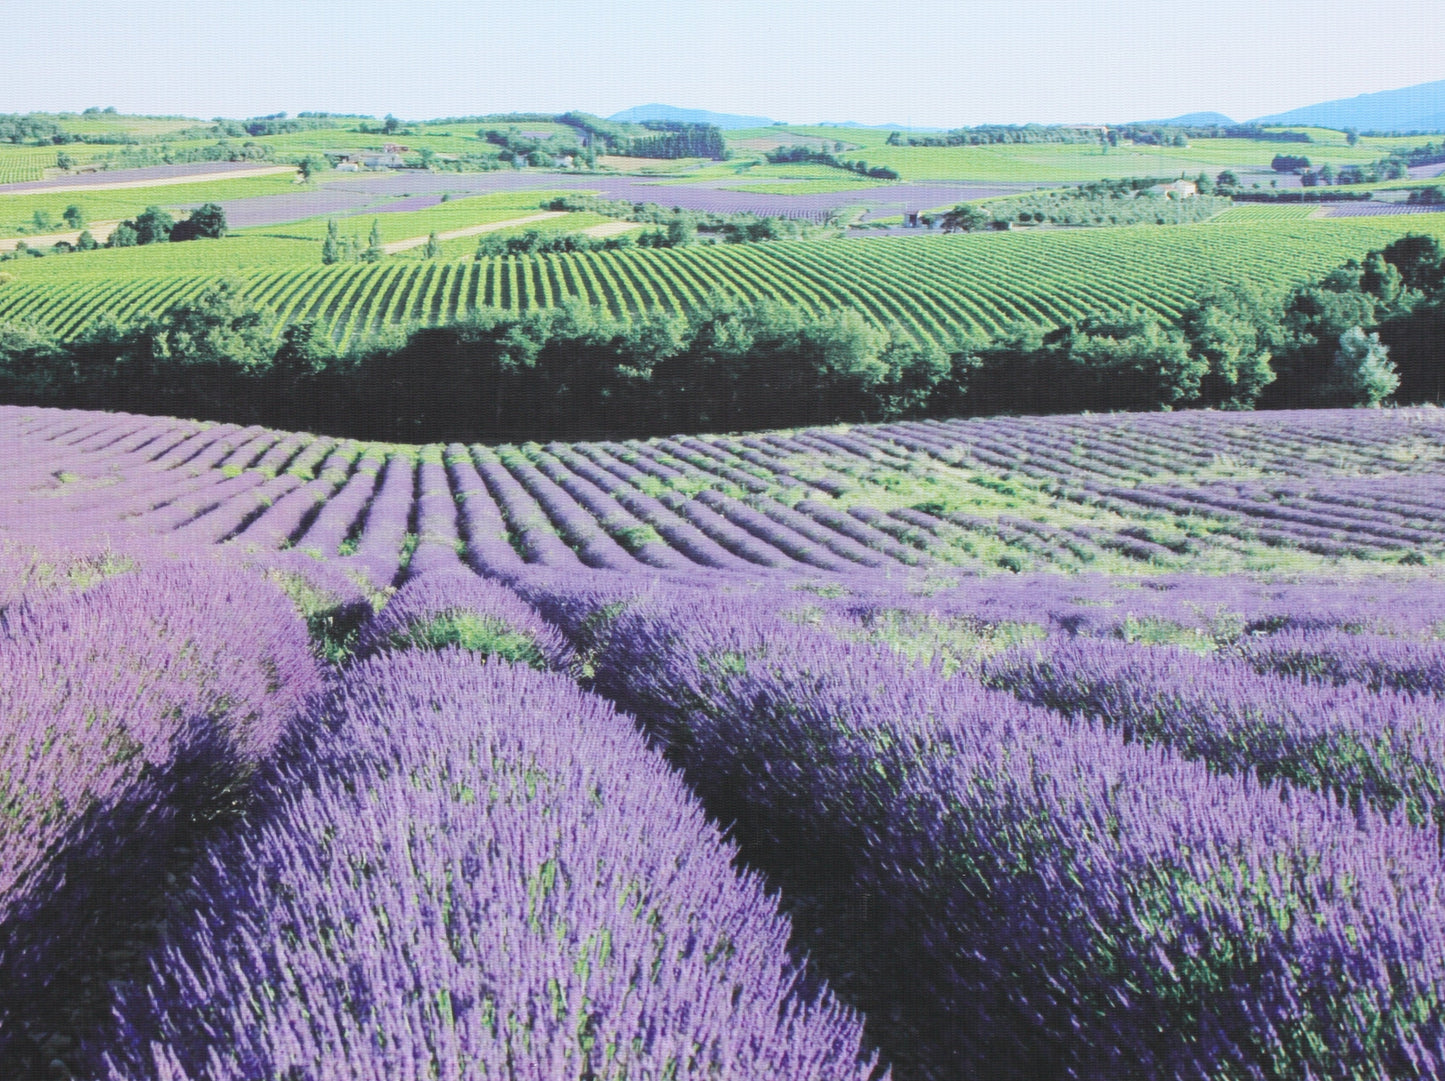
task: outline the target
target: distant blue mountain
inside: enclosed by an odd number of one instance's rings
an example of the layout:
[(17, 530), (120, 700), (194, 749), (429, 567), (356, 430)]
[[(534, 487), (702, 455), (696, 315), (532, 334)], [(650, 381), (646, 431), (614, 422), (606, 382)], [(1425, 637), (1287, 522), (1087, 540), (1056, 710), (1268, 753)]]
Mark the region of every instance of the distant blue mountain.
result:
[(1182, 126), (1208, 126), (1212, 125), (1229, 126), (1234, 126), (1235, 122), (1226, 115), (1216, 112), (1194, 112), (1165, 120), (1144, 121), (1139, 123)]
[(656, 121), (709, 124), (722, 129), (739, 129), (771, 126), (774, 122), (770, 118), (718, 113), (705, 110), (684, 109), (661, 104), (650, 104), (632, 108), (615, 114), (607, 119), (621, 123), (640, 123), (646, 121)]
[(1400, 132), (1445, 130), (1445, 80), (1394, 90), (1362, 95), (1313, 105), (1257, 119), (1255, 123), (1317, 126), (1337, 129), (1354, 128), (1363, 131)]

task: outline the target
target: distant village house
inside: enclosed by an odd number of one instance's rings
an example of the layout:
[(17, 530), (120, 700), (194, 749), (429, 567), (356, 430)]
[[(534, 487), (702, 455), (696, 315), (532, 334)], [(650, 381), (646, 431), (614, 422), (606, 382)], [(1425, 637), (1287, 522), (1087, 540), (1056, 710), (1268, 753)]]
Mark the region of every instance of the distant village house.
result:
[(1150, 195), (1160, 195), (1180, 199), (1198, 196), (1198, 184), (1192, 180), (1181, 179), (1168, 184), (1155, 185), (1147, 190)]
[(338, 171), (353, 172), (365, 169), (397, 169), (405, 167), (406, 162), (403, 155), (411, 150), (408, 146), (386, 142), (381, 151), (370, 150), (351, 153), (344, 156), (335, 164)]

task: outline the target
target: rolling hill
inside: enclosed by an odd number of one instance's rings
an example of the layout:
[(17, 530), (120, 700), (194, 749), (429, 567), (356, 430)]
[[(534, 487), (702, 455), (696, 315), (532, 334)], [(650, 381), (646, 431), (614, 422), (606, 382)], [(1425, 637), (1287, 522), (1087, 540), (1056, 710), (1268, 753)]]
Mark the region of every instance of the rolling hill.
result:
[(1255, 123), (1305, 125), (1340, 129), (1353, 128), (1363, 131), (1397, 132), (1438, 131), (1445, 129), (1445, 79), (1393, 90), (1361, 95), (1312, 105), (1257, 119)]

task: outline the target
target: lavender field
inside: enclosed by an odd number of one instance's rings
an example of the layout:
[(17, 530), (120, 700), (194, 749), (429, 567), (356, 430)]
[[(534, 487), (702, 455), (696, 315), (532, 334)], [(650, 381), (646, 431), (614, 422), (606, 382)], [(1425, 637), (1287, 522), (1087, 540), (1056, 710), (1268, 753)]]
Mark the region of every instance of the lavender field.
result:
[(0, 741), (0, 1076), (127, 1079), (376, 1078), (1428, 1078), (1445, 1071), (1445, 899), (1439, 865), (1445, 828), (1444, 416), (1437, 409), (1136, 414), (923, 422), (619, 442), (408, 446), (122, 414), (0, 407), (0, 690), (8, 720)]

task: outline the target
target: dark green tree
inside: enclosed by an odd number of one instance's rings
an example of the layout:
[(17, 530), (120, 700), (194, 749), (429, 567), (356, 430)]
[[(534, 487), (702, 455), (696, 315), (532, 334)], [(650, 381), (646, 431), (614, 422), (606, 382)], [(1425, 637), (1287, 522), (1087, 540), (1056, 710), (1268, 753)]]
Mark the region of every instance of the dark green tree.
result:
[(945, 233), (974, 231), (990, 227), (993, 219), (989, 213), (978, 207), (968, 204), (960, 204), (940, 217), (940, 226)]
[(94, 250), (99, 246), (92, 233), (88, 230), (83, 230), (78, 237), (76, 244), (76, 250), (83, 251), (89, 251)]
[(80, 229), (85, 223), (86, 218), (83, 208), (77, 204), (72, 204), (67, 206), (63, 213), (62, 217), (71, 228), (76, 229)]
[(1212, 287), (1181, 315), (1180, 326), (1194, 354), (1207, 363), (1207, 371), (1201, 376), (1198, 405), (1236, 409), (1252, 409), (1265, 387), (1277, 378), (1270, 362), (1276, 347), (1272, 331), (1279, 318), (1279, 312), (1263, 300), (1258, 291), (1246, 286)]
[(366, 262), (378, 262), (384, 257), (385, 253), (382, 242), (382, 236), (378, 219), (374, 219), (369, 235), (368, 245), (361, 255), (362, 260)]
[(338, 222), (333, 218), (328, 221), (326, 237), (323, 242), (321, 256), (322, 263), (326, 265), (332, 265), (342, 260), (342, 247)]
[(423, 257), (428, 260), (434, 260), (440, 258), (442, 253), (441, 243), (436, 232), (432, 231), (428, 236), (424, 250)]
[(306, 155), (298, 164), (298, 172), (302, 181), (307, 182), (311, 181), (317, 174), (329, 166), (326, 158), (315, 155)]
[(138, 234), (134, 225), (129, 222), (121, 222), (112, 230), (107, 241), (107, 247), (114, 248), (123, 248), (138, 245)]
[(1397, 268), (1405, 285), (1418, 291), (1429, 293), (1440, 291), (1445, 285), (1445, 249), (1436, 237), (1411, 233), (1385, 247), (1381, 253), (1384, 259)]
[(1381, 341), (1378, 333), (1367, 334), (1359, 327), (1352, 327), (1341, 336), (1333, 360), (1331, 377), (1319, 391), (1324, 404), (1377, 407), (1396, 392), (1400, 382), (1400, 376), (1388, 356), (1388, 349)]
[(219, 239), (225, 237), (227, 230), (227, 221), (224, 208), (215, 203), (208, 203), (191, 212), (187, 219), (175, 224), (170, 233), (170, 238), (174, 241), (180, 241), (196, 239)]
[(133, 220), (132, 224), (136, 234), (136, 244), (143, 245), (167, 242), (175, 225), (175, 221), (170, 214), (161, 207), (152, 205), (148, 207)]

